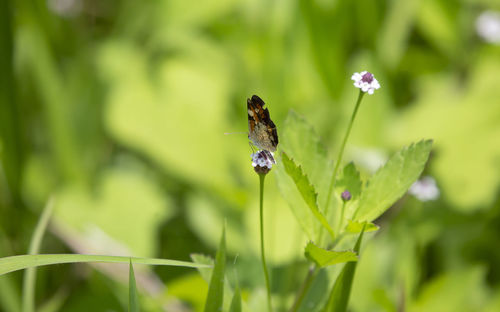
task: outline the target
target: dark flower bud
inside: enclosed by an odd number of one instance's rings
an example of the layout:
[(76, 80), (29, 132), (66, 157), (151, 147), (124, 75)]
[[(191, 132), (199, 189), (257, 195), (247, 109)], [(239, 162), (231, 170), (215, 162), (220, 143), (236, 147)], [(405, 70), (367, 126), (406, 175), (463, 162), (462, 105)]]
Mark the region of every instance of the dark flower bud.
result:
[(348, 201), (352, 198), (351, 193), (347, 190), (345, 190), (345, 191), (341, 193), (341, 198), (344, 202)]

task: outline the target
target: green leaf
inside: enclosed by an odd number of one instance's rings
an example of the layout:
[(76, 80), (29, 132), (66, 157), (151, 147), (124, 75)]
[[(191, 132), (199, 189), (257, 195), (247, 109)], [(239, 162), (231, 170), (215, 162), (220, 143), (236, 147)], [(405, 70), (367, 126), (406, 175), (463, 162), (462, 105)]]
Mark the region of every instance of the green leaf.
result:
[(321, 248), (317, 246), (310, 241), (305, 248), (305, 256), (310, 260), (316, 263), (320, 267), (324, 267), (329, 266), (335, 264), (354, 261), (358, 260), (356, 253), (349, 251), (332, 251)]
[[(351, 289), (354, 276), (356, 268), (357, 262), (348, 262), (344, 267), (339, 275), (336, 280), (326, 304), (322, 310), (324, 312), (342, 312), (346, 311)], [(361, 243), (363, 236), (364, 232), (364, 228), (363, 228), (355, 245), (354, 250), (357, 254), (359, 254)]]
[[(303, 171), (318, 194), (317, 203), (321, 206), (326, 200), (327, 188), (331, 177), (332, 167), (332, 163), (328, 160), (326, 149), (321, 142), (311, 125), (301, 116), (290, 110), (284, 123), (280, 131), (280, 150), (286, 152), (288, 157), (294, 160), (295, 164), (300, 165)], [(321, 225), (311, 213), (309, 208), (306, 203), (302, 200), (294, 182), (285, 170), (282, 164), (281, 158), (278, 154), (277, 164), (275, 174), (279, 190), (282, 196), (287, 202), (298, 222), (311, 241), (317, 241)], [(326, 216), (329, 214), (325, 212)]]
[(418, 88), (420, 96), (418, 100), (401, 114), (390, 130), (391, 140), (396, 146), (424, 137), (434, 138), (434, 148), (440, 152), (434, 155), (429, 174), (436, 178), (444, 200), (448, 203), (451, 209), (469, 213), (481, 209), (490, 209), (497, 199), (500, 182), (499, 168), (500, 150), (500, 125), (499, 121), (500, 107), (496, 99), (500, 99), (500, 89), (496, 80), (500, 71), (500, 62), (498, 62), (498, 51), (491, 49), (483, 49), (471, 63), (469, 77), (465, 84), (452, 75), (432, 75), (420, 81)]
[(235, 290), (231, 303), (229, 311), (232, 312), (240, 312), (242, 311), (241, 298), (240, 289), (238, 284), (237, 283)]
[[(206, 265), (205, 267), (201, 267), (197, 268), (197, 269), (200, 274), (202, 278), (207, 284), (211, 282), (212, 273), (214, 269), (214, 259), (209, 256), (201, 254), (191, 254), (191, 258), (194, 263)], [(224, 297), (229, 298), (233, 297), (233, 292), (228, 281), (227, 276), (224, 285)], [(224, 306), (225, 309), (229, 307), (226, 303)], [(226, 248), (227, 251), (227, 245)]]
[(360, 175), (354, 164), (352, 162), (345, 166), (341, 174), (340, 178), (336, 184), (336, 188), (341, 192), (348, 190), (351, 194), (351, 200), (354, 200), (358, 198), (361, 192), (362, 183), (360, 177)]
[(418, 179), (424, 168), (430, 153), (432, 145), (432, 140), (424, 140), (404, 148), (400, 151), (391, 157), (384, 167), (380, 168), (369, 181), (367, 186), (361, 195), (359, 206), (353, 217), (353, 220), (366, 221), (372, 221), (384, 212), (401, 197), (402, 197), (411, 185)]
[(130, 257), (129, 266), (129, 312), (137, 312), (139, 311), (139, 307), (137, 294), (135, 276), (131, 258)]
[(348, 219), (348, 224), (345, 229), (346, 232), (351, 234), (355, 234), (359, 233), (363, 230), (363, 226), (365, 228), (364, 231), (367, 232), (377, 231), (379, 228), (379, 226), (373, 223), (369, 222), (360, 222), (349, 220)]
[(282, 152), (282, 161), (286, 171), (293, 180), (302, 197), (310, 209), (313, 214), (323, 227), (328, 230), (333, 239), (335, 235), (333, 230), (328, 223), (325, 217), (320, 211), (317, 205), (317, 194), (314, 188), (309, 181), (306, 175), (303, 174), (301, 167), (296, 165), (293, 160), (288, 157), (286, 153)]
[(205, 265), (205, 267), (201, 267), (197, 268), (198, 271), (203, 279), (208, 283), (209, 283), (213, 269), (214, 263), (214, 259), (206, 255), (200, 254), (191, 254), (190, 256), (194, 263)]
[[(75, 254), (44, 254), (42, 255), (20, 255), (0, 258), (0, 275), (23, 269), (34, 267), (54, 264), (73, 263), (86, 263), (90, 262), (103, 263), (128, 263), (131, 257), (115, 256), (89, 255)], [(138, 258), (132, 257), (132, 260), (136, 263), (140, 264), (157, 265), (176, 266), (196, 268), (199, 267), (209, 267), (206, 265), (176, 260), (149, 258)]]
[(225, 227), (224, 227), (218, 250), (216, 256), (215, 264), (211, 278), (208, 292), (204, 312), (215, 312), (222, 311), (223, 307), (224, 287), (224, 278), (226, 259), (226, 248), (225, 231)]

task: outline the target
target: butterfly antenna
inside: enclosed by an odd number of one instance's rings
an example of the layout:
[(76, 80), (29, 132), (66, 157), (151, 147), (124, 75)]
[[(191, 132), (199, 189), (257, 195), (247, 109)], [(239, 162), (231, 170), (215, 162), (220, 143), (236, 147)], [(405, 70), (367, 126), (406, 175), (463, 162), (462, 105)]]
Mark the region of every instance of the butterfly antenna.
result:
[(239, 132), (225, 132), (224, 135), (237, 134), (248, 134), (248, 132), (241, 131)]

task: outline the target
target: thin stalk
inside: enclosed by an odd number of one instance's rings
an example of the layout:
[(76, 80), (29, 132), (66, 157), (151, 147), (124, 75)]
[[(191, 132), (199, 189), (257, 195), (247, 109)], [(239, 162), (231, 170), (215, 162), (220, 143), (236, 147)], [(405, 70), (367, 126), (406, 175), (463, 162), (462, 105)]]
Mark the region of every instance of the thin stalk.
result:
[(352, 127), (354, 121), (359, 107), (362, 99), (365, 93), (360, 90), (357, 101), (348, 126), (346, 133), (342, 142), (332, 177), (329, 185), (327, 199), (325, 205), (325, 211), (327, 211), (336, 181), (337, 174), (342, 160), (345, 147), (347, 141), (351, 131)]
[(272, 312), (271, 296), (270, 281), (268, 272), (265, 257), (264, 238), (264, 234), (263, 211), (263, 204), (264, 186), (265, 174), (259, 174), (260, 182), (260, 230), (261, 250), (261, 254), (262, 262), (265, 278), (267, 292), (268, 302), (268, 312)]
[(344, 214), (346, 203), (346, 201), (343, 201), (342, 208), (341, 207), (341, 212), (337, 228), (337, 233), (340, 233), (341, 227), (343, 222)]
[[(30, 243), (29, 248), (28, 254), (33, 255), (38, 254), (40, 249), (41, 243), (53, 210), (53, 199), (51, 198), (46, 205), (37, 224)], [(22, 312), (31, 312), (35, 311), (34, 304), (35, 291), (36, 273), (36, 267), (26, 269), (24, 274), (23, 281), (22, 306)]]
[(308, 273), (298, 293), (294, 303), (291, 308), (289, 312), (296, 312), (300, 307), (304, 298), (312, 284), (313, 280), (315, 279), (316, 275), (319, 271), (319, 268), (315, 265), (311, 265), (308, 271)]

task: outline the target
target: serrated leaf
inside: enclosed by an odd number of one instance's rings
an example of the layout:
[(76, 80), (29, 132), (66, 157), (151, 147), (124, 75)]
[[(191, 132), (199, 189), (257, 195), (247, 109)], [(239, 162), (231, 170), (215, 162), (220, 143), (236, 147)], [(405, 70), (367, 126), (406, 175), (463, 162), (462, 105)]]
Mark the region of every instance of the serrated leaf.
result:
[(424, 140), (404, 148), (390, 158), (388, 162), (373, 175), (368, 184), (361, 195), (359, 205), (357, 210), (353, 217), (354, 221), (372, 221), (383, 213), (401, 197), (402, 197), (413, 183), (418, 179), (424, 168), (430, 153), (432, 145), (432, 140)]
[(360, 177), (360, 175), (353, 162), (351, 162), (343, 168), (340, 178), (336, 184), (336, 188), (341, 192), (347, 190), (351, 193), (352, 201), (358, 198), (361, 192), (362, 183)]
[(136, 283), (135, 276), (132, 263), (132, 259), (130, 259), (129, 266), (129, 312), (138, 312), (139, 310), (139, 306), (136, 287)]
[(207, 312), (215, 312), (222, 311), (223, 307), (224, 287), (225, 274), (226, 254), (225, 226), (224, 227), (218, 251), (217, 251), (215, 263), (210, 282), (204, 311)]
[(349, 251), (333, 251), (324, 249), (317, 246), (310, 241), (305, 248), (305, 256), (310, 260), (316, 263), (318, 267), (324, 267), (340, 263), (349, 262), (359, 260), (355, 252)]
[(332, 238), (336, 238), (333, 230), (330, 226), (324, 215), (321, 213), (317, 204), (317, 194), (314, 187), (309, 181), (307, 177), (302, 171), (301, 167), (296, 165), (293, 160), (288, 157), (286, 153), (282, 152), (282, 160), (285, 170), (295, 183), (298, 190), (304, 200), (311, 211), (315, 217), (327, 231), (328, 231)]
[(370, 232), (379, 230), (379, 226), (373, 223), (369, 222), (360, 222), (349, 220), (348, 219), (348, 224), (345, 229), (346, 232), (352, 234), (356, 234), (361, 232), (363, 228), (364, 225), (365, 227), (365, 232)]
[[(290, 110), (285, 121), (282, 126), (280, 132), (280, 150), (286, 152), (289, 157), (294, 160), (295, 164), (300, 165), (303, 171), (306, 175), (318, 194), (317, 202), (320, 206), (325, 203), (328, 185), (331, 177), (332, 165), (327, 156), (327, 152), (313, 128), (303, 117)], [(275, 175), (278, 187), (282, 197), (286, 200), (298, 222), (309, 238), (314, 241), (318, 239), (318, 235), (320, 232), (321, 225), (311, 213), (309, 208), (297, 191), (295, 184), (285, 170), (279, 155), (278, 156), (278, 164), (276, 167)]]
[[(348, 262), (346, 264), (337, 278), (331, 292), (327, 302), (321, 312), (345, 312), (347, 308), (348, 303), (353, 280), (356, 268), (357, 262)], [(354, 248), (354, 252), (359, 254), (361, 243), (363, 237), (364, 231), (364, 227), (359, 236)]]

